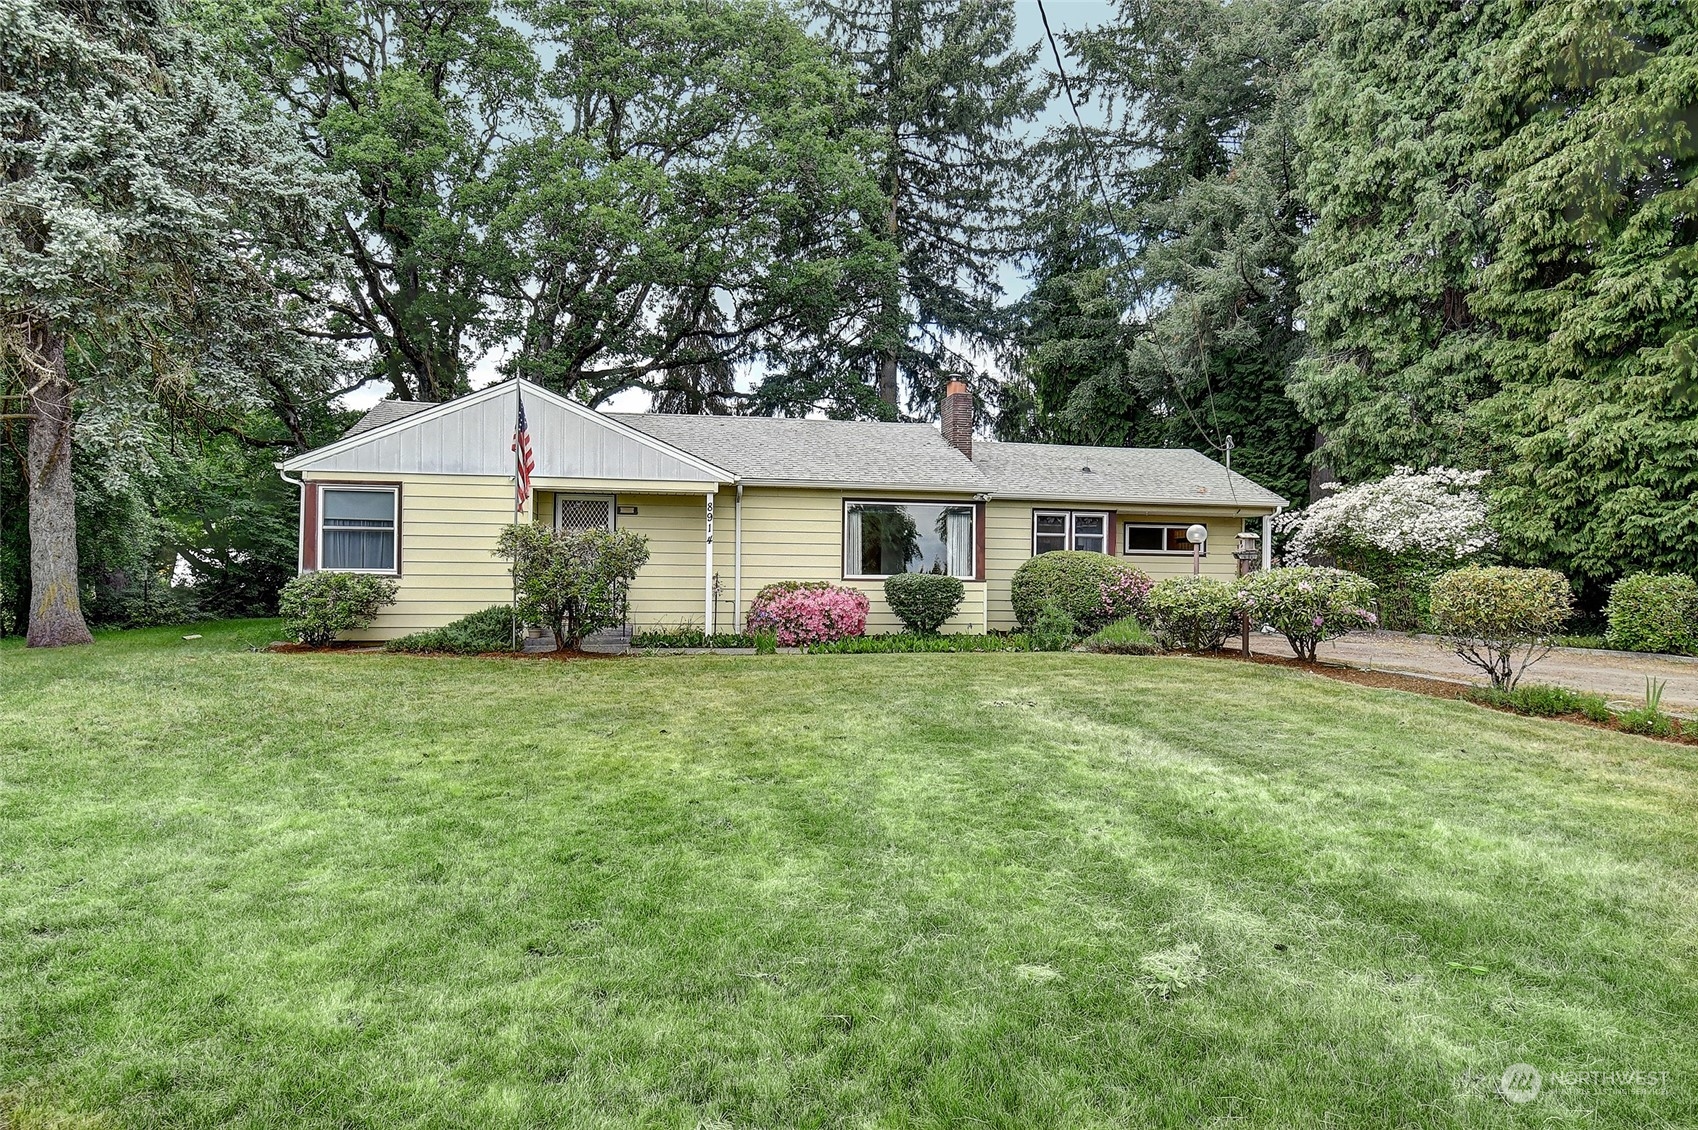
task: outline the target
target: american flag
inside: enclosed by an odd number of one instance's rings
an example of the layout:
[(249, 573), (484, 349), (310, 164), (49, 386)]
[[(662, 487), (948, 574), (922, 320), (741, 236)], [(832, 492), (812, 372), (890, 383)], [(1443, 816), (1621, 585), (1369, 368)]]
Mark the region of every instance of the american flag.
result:
[(531, 476), (535, 467), (534, 455), (531, 447), (527, 421), (521, 393), (519, 394), (514, 442), (512, 448), (516, 457), (516, 512), (523, 513), (531, 489)]

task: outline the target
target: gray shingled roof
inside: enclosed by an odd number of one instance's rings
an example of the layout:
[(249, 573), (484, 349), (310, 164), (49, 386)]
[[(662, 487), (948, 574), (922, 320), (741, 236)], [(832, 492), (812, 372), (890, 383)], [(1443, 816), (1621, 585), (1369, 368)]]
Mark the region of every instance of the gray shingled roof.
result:
[(345, 432), (342, 438), (353, 436), (381, 427), (421, 411), (435, 406), (433, 402), (384, 400), (374, 405), (364, 416)]
[(995, 495), (1105, 502), (1200, 502), (1216, 504), (1283, 505), (1286, 500), (1192, 449), (1117, 448), (974, 441), (974, 458)]
[(979, 493), (989, 488), (977, 468), (944, 440), (939, 429), (923, 424), (760, 417), (618, 414), (616, 419), (747, 480), (924, 487)]
[[(928, 424), (759, 417), (610, 413), (610, 417), (746, 480), (938, 489), (1025, 499), (1133, 504), (1285, 505), (1284, 499), (1194, 450), (1068, 446), (975, 440), (971, 463), (945, 441), (939, 429)], [(345, 434), (353, 437), (434, 406), (429, 403), (386, 400), (377, 404)]]

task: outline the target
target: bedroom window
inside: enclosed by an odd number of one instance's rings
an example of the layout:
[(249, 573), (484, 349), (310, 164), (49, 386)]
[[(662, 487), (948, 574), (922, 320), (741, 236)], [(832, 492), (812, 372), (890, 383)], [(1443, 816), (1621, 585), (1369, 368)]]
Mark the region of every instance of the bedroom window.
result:
[(846, 501), (844, 511), (844, 578), (875, 579), (906, 572), (924, 572), (950, 575), (969, 580), (976, 578), (976, 508), (972, 503), (946, 502), (892, 502)]
[(320, 569), (355, 572), (393, 573), (397, 571), (396, 540), (398, 488), (392, 486), (372, 487), (326, 487), (321, 488)]
[[(1129, 524), (1123, 526), (1124, 552), (1129, 555), (1138, 554), (1178, 554), (1191, 555), (1194, 549), (1186, 536), (1188, 525)], [(1207, 544), (1204, 543), (1203, 554), (1207, 555)]]
[(1033, 517), (1033, 555), (1068, 549), (1080, 551), (1104, 553), (1109, 551), (1108, 537), (1111, 526), (1111, 514), (1099, 511), (1036, 510)]

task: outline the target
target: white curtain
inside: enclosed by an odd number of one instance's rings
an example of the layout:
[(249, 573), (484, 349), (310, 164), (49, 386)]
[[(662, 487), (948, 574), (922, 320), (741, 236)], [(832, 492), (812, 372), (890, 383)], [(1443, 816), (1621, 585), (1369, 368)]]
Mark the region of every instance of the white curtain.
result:
[(952, 576), (970, 578), (974, 576), (974, 515), (971, 509), (952, 509), (947, 515), (947, 545), (948, 571)]
[(862, 574), (862, 517), (860, 507), (855, 505), (846, 506), (845, 517), (844, 554), (844, 576), (856, 576)]

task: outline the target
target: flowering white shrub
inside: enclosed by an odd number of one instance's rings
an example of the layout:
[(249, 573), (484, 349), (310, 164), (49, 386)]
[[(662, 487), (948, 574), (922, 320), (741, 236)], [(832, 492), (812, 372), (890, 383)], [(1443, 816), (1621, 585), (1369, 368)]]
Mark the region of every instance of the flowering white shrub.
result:
[(1384, 479), (1351, 486), (1300, 510), (1281, 515), (1275, 521), (1275, 531), (1290, 534), (1283, 553), (1289, 563), (1303, 563), (1316, 555), (1327, 555), (1345, 564), (1364, 555), (1411, 559), (1431, 564), (1460, 562), (1494, 545), (1496, 538), (1488, 520), (1485, 501), (1478, 489), (1486, 473), (1439, 467), (1420, 472), (1400, 466)]

